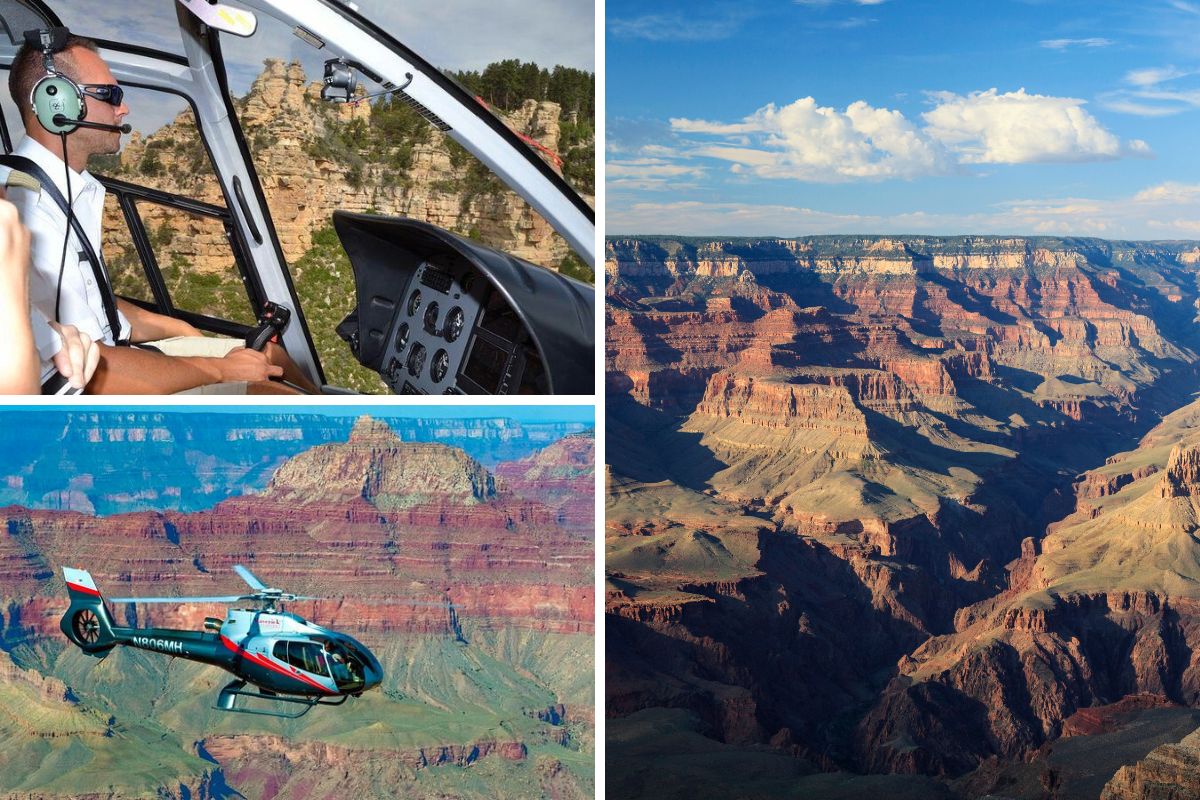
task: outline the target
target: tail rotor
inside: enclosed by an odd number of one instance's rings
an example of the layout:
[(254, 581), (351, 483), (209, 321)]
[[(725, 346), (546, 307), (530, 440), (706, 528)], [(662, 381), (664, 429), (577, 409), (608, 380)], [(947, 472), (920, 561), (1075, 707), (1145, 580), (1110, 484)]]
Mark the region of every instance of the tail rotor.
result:
[(87, 654), (102, 657), (118, 643), (113, 633), (113, 625), (103, 599), (92, 578), (86, 570), (64, 568), (63, 572), (71, 602), (60, 623), (60, 628), (68, 639)]

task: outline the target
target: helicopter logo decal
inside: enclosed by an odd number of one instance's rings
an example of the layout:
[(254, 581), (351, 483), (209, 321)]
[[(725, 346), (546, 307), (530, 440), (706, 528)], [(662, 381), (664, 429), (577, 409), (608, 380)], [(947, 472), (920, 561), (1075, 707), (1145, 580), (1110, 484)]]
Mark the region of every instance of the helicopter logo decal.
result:
[[(300, 717), (317, 705), (338, 705), (380, 685), (384, 671), (375, 656), (363, 645), (347, 634), (317, 625), (279, 607), (281, 603), (310, 599), (267, 586), (240, 564), (233, 569), (252, 590), (247, 594), (225, 596), (112, 598), (111, 603), (256, 603), (257, 607), (230, 608), (222, 618), (208, 618), (202, 631), (117, 626), (100, 591), (88, 571), (64, 567), (63, 572), (71, 602), (59, 625), (65, 636), (86, 654), (102, 658), (119, 645), (176, 656), (222, 668), (235, 676), (219, 693), (215, 706), (218, 710), (290, 718)], [(240, 707), (239, 697), (302, 707), (290, 714), (283, 710)]]

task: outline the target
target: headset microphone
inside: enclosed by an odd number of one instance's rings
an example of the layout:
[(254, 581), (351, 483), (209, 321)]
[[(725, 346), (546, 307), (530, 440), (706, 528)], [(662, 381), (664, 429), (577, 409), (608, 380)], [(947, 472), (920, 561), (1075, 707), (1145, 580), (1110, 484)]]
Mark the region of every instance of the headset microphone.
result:
[(72, 125), (128, 134), (132, 129), (130, 124), (126, 123), (119, 125), (115, 125), (96, 122), (86, 120), (70, 119), (61, 114), (56, 114), (52, 119), (53, 124), (61, 126)]

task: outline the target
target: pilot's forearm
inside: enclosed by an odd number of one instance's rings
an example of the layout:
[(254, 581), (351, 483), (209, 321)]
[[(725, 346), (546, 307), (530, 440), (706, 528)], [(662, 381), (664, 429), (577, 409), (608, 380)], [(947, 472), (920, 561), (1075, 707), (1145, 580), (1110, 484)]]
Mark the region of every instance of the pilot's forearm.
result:
[(180, 336), (202, 336), (200, 331), (185, 321), (147, 310), (118, 297), (117, 306), (130, 322), (131, 330), (131, 342), (146, 342)]
[(134, 347), (102, 345), (100, 349), (100, 363), (86, 390), (92, 394), (159, 394), (172, 393), (222, 381), (223, 377), (217, 358), (170, 357), (151, 350), (142, 350)]

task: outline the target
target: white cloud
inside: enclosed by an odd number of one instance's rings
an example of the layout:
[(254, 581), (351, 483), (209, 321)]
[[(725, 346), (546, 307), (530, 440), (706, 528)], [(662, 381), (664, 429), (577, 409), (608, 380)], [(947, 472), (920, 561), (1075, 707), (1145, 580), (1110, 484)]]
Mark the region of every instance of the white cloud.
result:
[(734, 171), (759, 177), (831, 183), (948, 174), (963, 170), (963, 165), (1091, 161), (1150, 155), (1150, 147), (1142, 140), (1121, 141), (1083, 109), (1083, 100), (1030, 94), (1022, 90), (1001, 94), (994, 89), (963, 96), (947, 92), (931, 94), (936, 106), (922, 116), (922, 127), (895, 110), (874, 107), (860, 99), (843, 110), (818, 105), (813, 97), (802, 98), (782, 107), (770, 104), (737, 122), (681, 118), (670, 119), (672, 132), (694, 146), (684, 154), (732, 162)]
[(700, 17), (678, 13), (651, 14), (630, 18), (615, 18), (608, 20), (607, 27), (610, 34), (617, 38), (632, 39), (641, 39), (649, 41), (711, 41), (728, 38), (738, 31), (740, 18), (731, 16), (725, 17)]
[(692, 201), (665, 203), (638, 203), (625, 208), (609, 206), (606, 215), (608, 230), (614, 233), (656, 233), (686, 235), (720, 235), (787, 236), (826, 234), (928, 234), (932, 235), (987, 234), (1096, 236), (1115, 239), (1152, 239), (1193, 238), (1200, 234), (1200, 185), (1167, 183), (1149, 187), (1127, 197), (1108, 199), (1086, 198), (1050, 198), (1013, 200), (981, 213), (962, 214), (915, 211), (898, 214), (837, 214), (807, 207), (776, 204), (712, 203)]
[(1193, 73), (1181, 70), (1173, 66), (1145, 68), (1128, 71), (1124, 78), (1124, 82), (1141, 87), (1153, 86), (1163, 82), (1186, 76)]
[(864, 6), (871, 6), (880, 5), (888, 0), (792, 0), (797, 5), (823, 7), (841, 3), (852, 4)]
[(1167, 88), (1162, 85), (1197, 74), (1197, 70), (1184, 70), (1171, 66), (1130, 70), (1124, 77), (1124, 82), (1135, 88), (1129, 89), (1123, 88), (1100, 95), (1098, 99), (1102, 107), (1116, 112), (1149, 117), (1169, 116), (1200, 107), (1200, 89)]
[(1109, 39), (1098, 37), (1090, 37), (1086, 38), (1066, 38), (1043, 40), (1039, 42), (1040, 46), (1047, 49), (1062, 50), (1072, 47), (1078, 47), (1097, 48), (1110, 46), (1115, 43)]
[[(929, 135), (957, 151), (964, 163), (1000, 163), (1004, 164), (1089, 161), (1116, 159), (1129, 152), (1117, 137), (1103, 128), (1083, 107), (1084, 100), (1029, 94), (1023, 89), (1001, 95), (995, 88), (963, 96), (947, 93), (937, 93), (938, 106), (923, 115)], [(1134, 147), (1133, 152), (1142, 153), (1144, 148)]]
[(1200, 184), (1184, 184), (1176, 182), (1167, 182), (1162, 184), (1144, 189), (1134, 195), (1133, 200), (1138, 203), (1149, 204), (1159, 203), (1178, 204), (1195, 202), (1200, 199)]
[(853, 102), (844, 112), (818, 105), (812, 97), (806, 97), (782, 107), (769, 104), (738, 123), (724, 123), (686, 119), (671, 119), (672, 129), (678, 133), (709, 135), (750, 134), (750, 146), (732, 146), (728, 143), (709, 144), (696, 148), (694, 154), (729, 161), (758, 177), (785, 178), (823, 182), (917, 176), (952, 171), (953, 162), (938, 144), (926, 137), (898, 111), (875, 108), (862, 101)]

